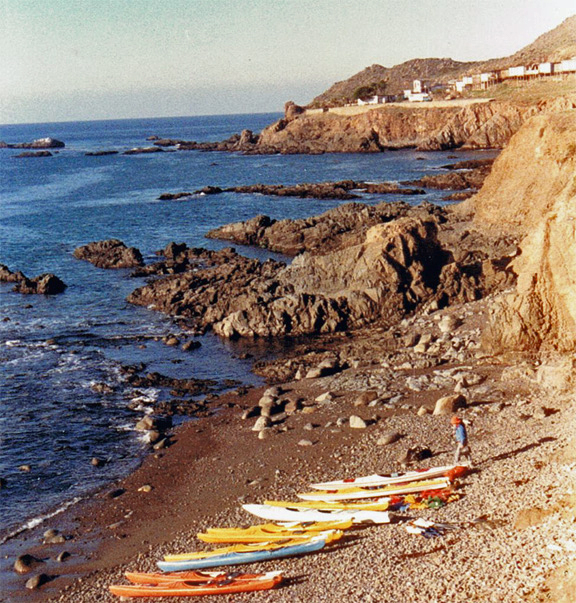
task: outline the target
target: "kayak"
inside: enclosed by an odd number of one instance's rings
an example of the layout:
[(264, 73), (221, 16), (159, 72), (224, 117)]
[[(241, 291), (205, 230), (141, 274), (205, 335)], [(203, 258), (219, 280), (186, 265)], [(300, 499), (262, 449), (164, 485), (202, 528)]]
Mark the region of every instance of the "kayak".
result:
[(444, 477), (424, 481), (380, 487), (355, 487), (333, 491), (316, 491), (307, 493), (297, 494), (298, 497), (304, 500), (329, 502), (332, 501), (379, 497), (415, 493), (430, 490), (438, 490), (446, 488), (450, 485), (449, 479)]
[(298, 521), (304, 522), (309, 521), (325, 521), (330, 518), (344, 520), (351, 520), (354, 524), (369, 523), (381, 524), (390, 522), (389, 514), (385, 511), (347, 510), (337, 510), (325, 511), (317, 509), (302, 509), (295, 507), (282, 507), (263, 504), (243, 504), (243, 508), (250, 513), (264, 519), (274, 521), (287, 521), (285, 522)]
[(276, 576), (280, 576), (281, 572), (254, 573), (252, 574), (236, 572), (231, 573), (222, 571), (190, 571), (167, 573), (127, 572), (125, 574), (126, 579), (135, 584), (143, 584), (154, 585), (172, 582), (209, 583), (214, 583), (234, 579), (234, 581), (250, 581), (267, 580)]
[(389, 507), (389, 497), (384, 497), (374, 502), (347, 503), (341, 502), (311, 501), (271, 501), (267, 500), (264, 504), (272, 506), (305, 509), (330, 510), (356, 510), (379, 511), (386, 511)]
[(161, 561), (157, 562), (158, 567), (163, 571), (168, 572), (197, 569), (229, 565), (235, 565), (268, 560), (310, 553), (320, 550), (327, 544), (328, 538), (325, 536), (318, 536), (313, 538), (309, 541), (287, 546), (279, 546), (270, 550), (257, 550), (250, 552), (238, 552), (196, 559), (188, 559), (180, 561)]
[(457, 468), (466, 469), (467, 465), (451, 465), (447, 466), (442, 466), (402, 473), (383, 474), (377, 474), (361, 477), (335, 481), (315, 483), (310, 486), (312, 489), (323, 490), (334, 490), (350, 488), (355, 486), (364, 487), (381, 486), (404, 483), (439, 477), (445, 477)]
[(110, 591), (117, 596), (128, 597), (177, 597), (196, 596), (216, 594), (227, 594), (271, 589), (280, 583), (283, 579), (280, 574), (274, 572), (269, 575), (264, 574), (265, 578), (241, 579), (232, 578), (210, 582), (199, 583), (194, 581), (177, 581), (154, 584), (143, 584), (113, 585), (109, 586)]
[(247, 530), (264, 530), (267, 532), (283, 532), (289, 530), (302, 531), (300, 530), (321, 531), (328, 531), (334, 529), (346, 529), (350, 526), (348, 521), (334, 520), (335, 521), (311, 522), (284, 522), (280, 524), (276, 523), (269, 523), (252, 526), (245, 528), (224, 528), (220, 527), (214, 528), (210, 527), (206, 529), (206, 533), (219, 533), (233, 530), (235, 531), (240, 529)]
[(309, 539), (311, 537), (329, 529), (345, 530), (352, 526), (352, 521), (312, 523), (311, 525), (298, 523), (291, 526), (283, 526), (275, 524), (266, 524), (244, 528), (210, 528), (204, 533), (196, 534), (200, 540), (208, 543), (231, 542), (246, 543), (269, 542), (288, 539), (297, 540)]
[(343, 531), (333, 530), (325, 532), (312, 534), (302, 539), (294, 539), (290, 537), (285, 538), (279, 541), (270, 541), (245, 544), (235, 544), (227, 547), (223, 547), (210, 551), (206, 551), (177, 554), (170, 554), (164, 556), (165, 561), (175, 561), (201, 559), (235, 553), (244, 553), (265, 550), (275, 549), (282, 546), (290, 546), (300, 544), (321, 536), (325, 538), (328, 543), (340, 539), (343, 535)]

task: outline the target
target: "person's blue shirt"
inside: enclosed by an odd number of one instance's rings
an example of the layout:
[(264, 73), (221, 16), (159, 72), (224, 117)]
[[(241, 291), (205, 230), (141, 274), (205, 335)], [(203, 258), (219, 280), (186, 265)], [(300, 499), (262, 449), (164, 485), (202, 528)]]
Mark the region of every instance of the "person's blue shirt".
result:
[(467, 443), (467, 434), (465, 426), (461, 423), (456, 426), (455, 433), (455, 437), (458, 442), (464, 445), (468, 444)]

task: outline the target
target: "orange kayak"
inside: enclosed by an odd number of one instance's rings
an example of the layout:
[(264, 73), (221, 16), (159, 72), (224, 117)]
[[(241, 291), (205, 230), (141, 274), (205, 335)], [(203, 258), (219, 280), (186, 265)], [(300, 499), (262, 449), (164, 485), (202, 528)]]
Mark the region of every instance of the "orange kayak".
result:
[(220, 594), (227, 594), (272, 589), (282, 581), (282, 576), (276, 572), (272, 572), (253, 579), (242, 579), (232, 578), (205, 582), (187, 581), (183, 580), (166, 582), (155, 584), (143, 584), (113, 585), (109, 586), (110, 592), (118, 596), (127, 597), (181, 597)]

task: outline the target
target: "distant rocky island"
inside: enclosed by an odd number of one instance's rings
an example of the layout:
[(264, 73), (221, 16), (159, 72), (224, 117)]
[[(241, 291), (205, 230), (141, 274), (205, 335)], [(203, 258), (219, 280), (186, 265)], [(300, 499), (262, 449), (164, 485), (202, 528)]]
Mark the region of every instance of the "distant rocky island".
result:
[(59, 140), (49, 137), (37, 139), (31, 142), (15, 143), (10, 144), (2, 141), (0, 141), (0, 148), (19, 149), (50, 149), (63, 148), (65, 147), (65, 143)]

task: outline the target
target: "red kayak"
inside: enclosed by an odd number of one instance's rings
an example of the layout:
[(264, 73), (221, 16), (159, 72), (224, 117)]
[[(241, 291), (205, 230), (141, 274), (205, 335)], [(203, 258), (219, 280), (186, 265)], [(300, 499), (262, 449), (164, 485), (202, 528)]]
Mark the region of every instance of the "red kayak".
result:
[[(146, 574), (130, 573), (131, 578), (144, 576), (148, 577), (148, 583), (137, 583), (126, 585), (111, 585), (109, 588), (112, 594), (124, 597), (180, 597), (237, 593), (272, 589), (282, 581), (282, 575), (278, 572), (272, 572), (264, 574), (249, 574), (231, 575), (222, 574), (212, 577), (200, 576), (205, 572), (184, 572), (179, 574), (179, 579), (173, 578), (166, 580), (165, 574), (160, 577), (156, 574)], [(183, 580), (184, 574), (195, 574), (192, 580)]]

